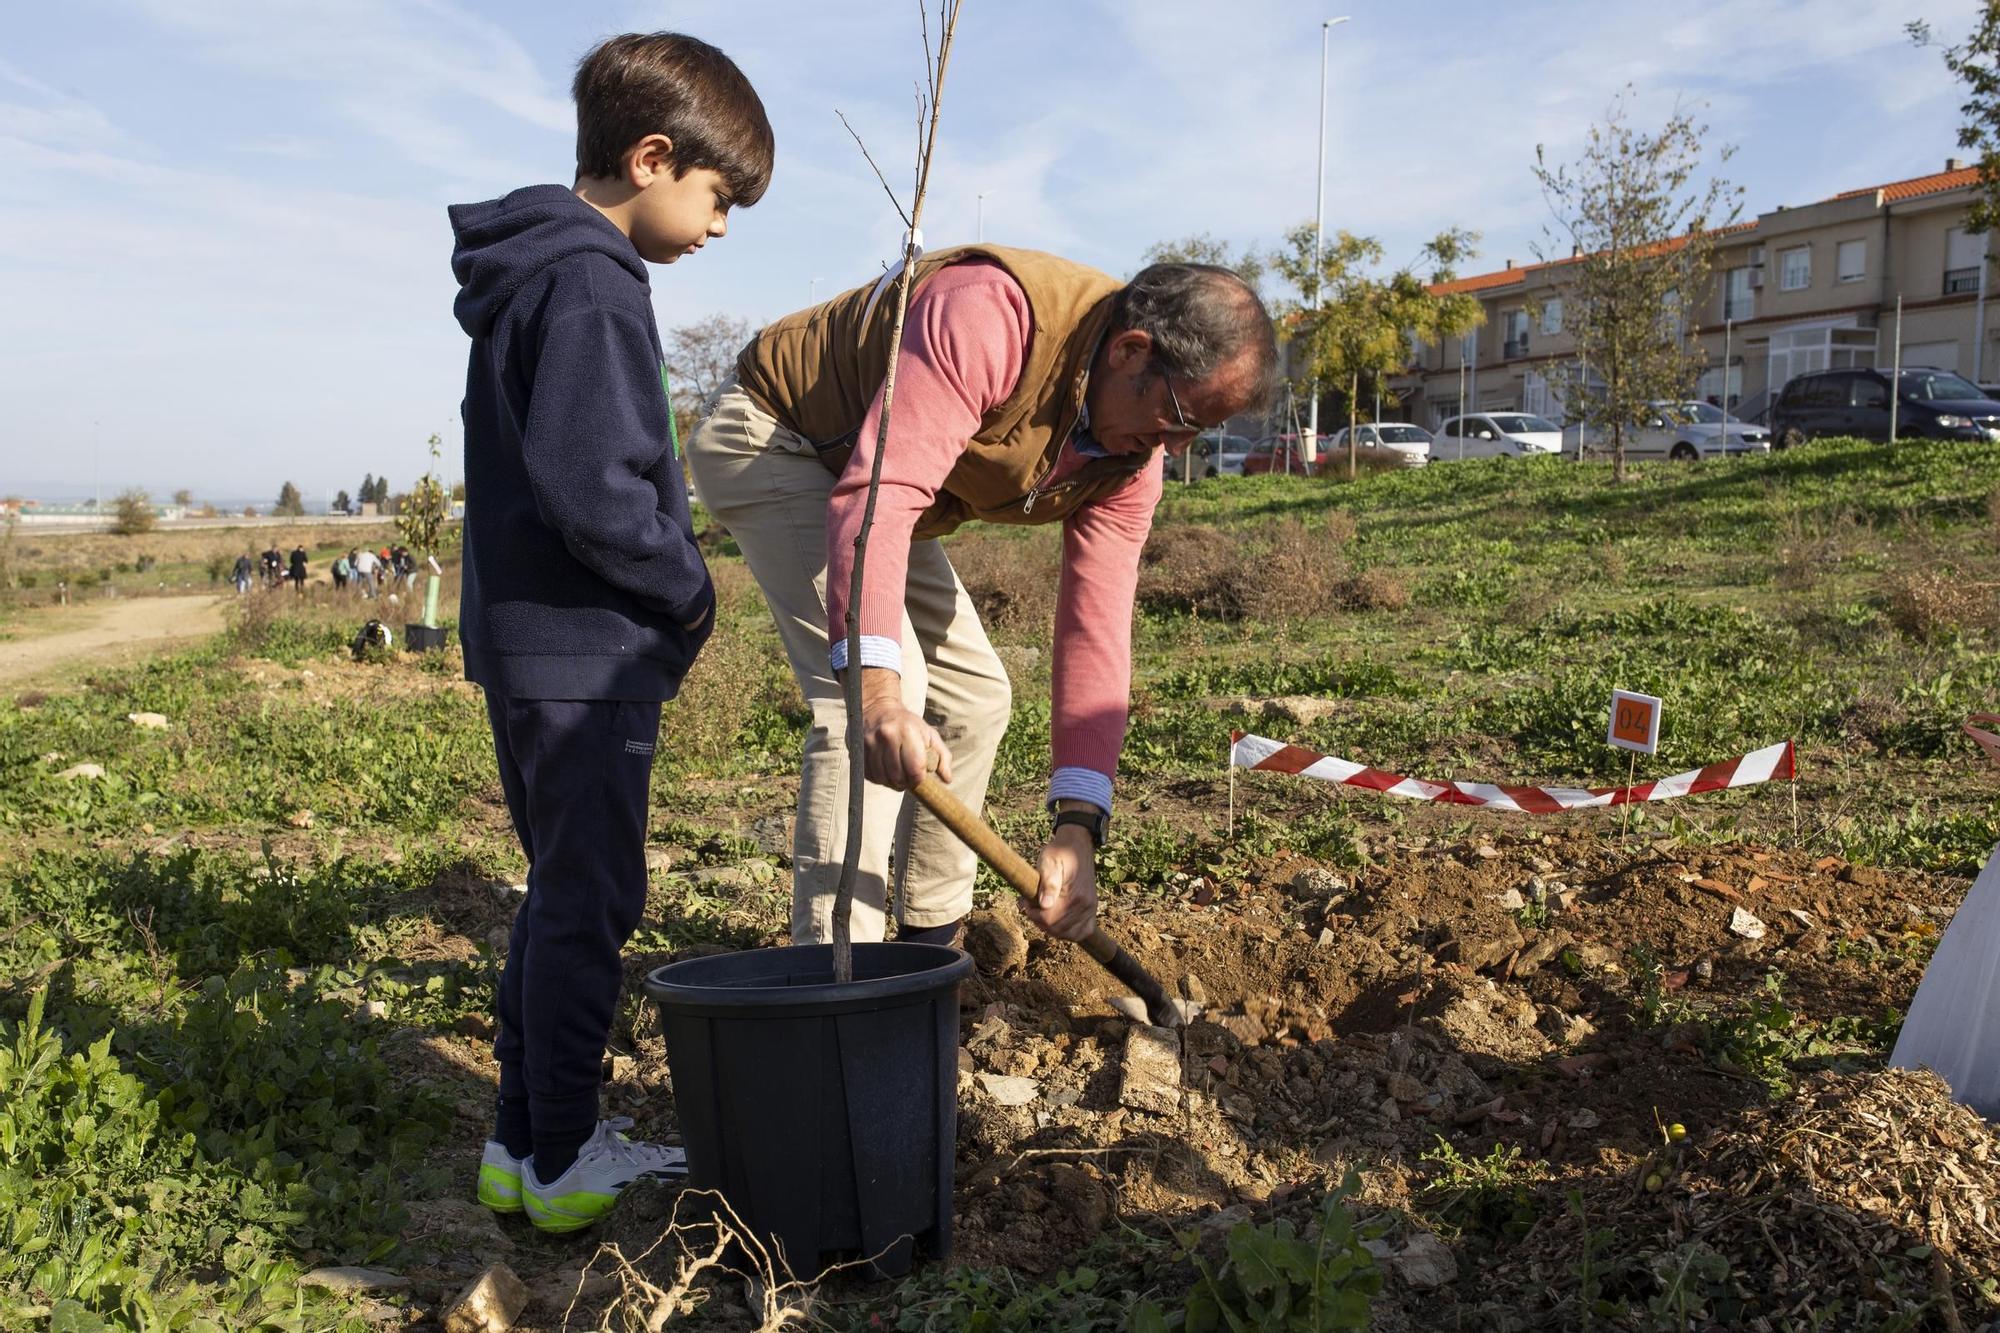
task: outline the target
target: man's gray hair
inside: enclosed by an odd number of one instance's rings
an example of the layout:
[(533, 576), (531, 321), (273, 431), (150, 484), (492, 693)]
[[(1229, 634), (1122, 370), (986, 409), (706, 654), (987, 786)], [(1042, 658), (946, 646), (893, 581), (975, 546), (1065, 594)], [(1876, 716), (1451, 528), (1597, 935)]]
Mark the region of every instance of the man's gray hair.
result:
[(1253, 362), (1252, 395), (1244, 410), (1261, 411), (1269, 404), (1281, 380), (1273, 323), (1259, 295), (1236, 272), (1222, 266), (1196, 263), (1158, 263), (1141, 270), (1118, 294), (1112, 317), (1113, 330), (1142, 330), (1152, 338), (1152, 367), (1189, 382), (1201, 382), (1218, 369), (1248, 355)]

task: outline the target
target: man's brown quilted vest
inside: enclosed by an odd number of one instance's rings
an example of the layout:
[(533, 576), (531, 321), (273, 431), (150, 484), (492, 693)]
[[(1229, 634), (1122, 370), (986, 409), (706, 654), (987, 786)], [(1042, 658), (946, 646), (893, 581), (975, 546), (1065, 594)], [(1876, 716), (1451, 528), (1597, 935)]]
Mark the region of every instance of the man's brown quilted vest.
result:
[[(1119, 281), (1086, 266), (1036, 251), (981, 245), (949, 248), (923, 257), (917, 264), (912, 290), (946, 265), (980, 258), (1004, 267), (1025, 292), (1033, 323), (1020, 382), (1006, 400), (987, 412), (935, 501), (919, 520), (913, 535), (919, 539), (942, 535), (973, 519), (1017, 525), (1058, 521), (1086, 502), (1118, 490), (1150, 459), (1148, 454), (1092, 459), (1053, 488), (1038, 486), (1053, 468), (1082, 408), (1091, 360), (1108, 326)], [(780, 423), (811, 441), (831, 469), (844, 468), (866, 411), (886, 375), (894, 312), (893, 282), (871, 303), (873, 285), (860, 287), (765, 327), (738, 358), (740, 386)]]

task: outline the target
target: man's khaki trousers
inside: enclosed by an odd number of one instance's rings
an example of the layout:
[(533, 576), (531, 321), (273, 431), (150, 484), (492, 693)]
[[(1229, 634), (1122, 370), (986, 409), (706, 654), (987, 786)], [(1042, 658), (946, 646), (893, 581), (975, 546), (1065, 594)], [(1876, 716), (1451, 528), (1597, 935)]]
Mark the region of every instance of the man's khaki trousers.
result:
[[(687, 453), (697, 497), (736, 540), (768, 603), (812, 719), (805, 743), (794, 845), (793, 941), (802, 943), (830, 941), (834, 896), (845, 850), (848, 783), (845, 704), (830, 667), (826, 595), (828, 499), (835, 479), (806, 440), (765, 413), (732, 379), (710, 401), (708, 414), (688, 440)], [(980, 809), (1012, 705), (1009, 681), (966, 592), (936, 539), (911, 544), (901, 633), (903, 702), (938, 728), (951, 753), (954, 794), (974, 811)], [(891, 882), (899, 921), (913, 928), (947, 924), (970, 911), (976, 858), (910, 796), (870, 783), (865, 790), (861, 850), (850, 924), (854, 941), (882, 940)]]

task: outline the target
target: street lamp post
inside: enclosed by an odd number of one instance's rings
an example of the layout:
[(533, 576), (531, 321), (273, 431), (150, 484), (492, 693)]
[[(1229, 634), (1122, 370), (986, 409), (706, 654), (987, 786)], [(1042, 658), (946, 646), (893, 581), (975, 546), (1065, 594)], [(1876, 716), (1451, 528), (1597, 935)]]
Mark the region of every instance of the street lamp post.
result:
[[(1319, 312), (1321, 293), (1320, 259), (1323, 240), (1326, 100), (1329, 38), (1331, 27), (1350, 21), (1350, 16), (1339, 16), (1322, 22), (1322, 56), (1316, 172), (1316, 202), (1312, 273), (1313, 286), (1312, 301), (1315, 314)], [(1318, 426), (1319, 386), (1316, 374), (1311, 385), (1306, 439), (1301, 441), (1300, 457), (1309, 464), (1316, 458)]]

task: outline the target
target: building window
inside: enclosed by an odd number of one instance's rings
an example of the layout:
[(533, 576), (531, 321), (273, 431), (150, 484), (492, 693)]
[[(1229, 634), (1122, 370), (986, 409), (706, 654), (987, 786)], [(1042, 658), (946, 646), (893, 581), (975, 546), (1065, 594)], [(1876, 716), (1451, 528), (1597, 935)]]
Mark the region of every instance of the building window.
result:
[(1805, 290), (1811, 283), (1811, 253), (1809, 245), (1785, 249), (1780, 255), (1781, 289), (1785, 291)]
[(1724, 295), (1724, 320), (1734, 321), (1752, 318), (1754, 311), (1754, 289), (1752, 285), (1753, 268), (1748, 265), (1729, 270), (1726, 276)]
[(1767, 384), (1774, 395), (1794, 376), (1822, 370), (1870, 366), (1876, 364), (1876, 331), (1849, 326), (1821, 327), (1773, 332), (1768, 340)]
[(1547, 299), (1542, 305), (1540, 323), (1543, 335), (1553, 335), (1559, 333), (1562, 327), (1563, 307), (1562, 298)]
[(1506, 311), (1503, 317), (1503, 357), (1508, 359), (1525, 356), (1527, 351), (1528, 313), (1523, 307)]
[(1961, 228), (1951, 228), (1947, 234), (1947, 251), (1943, 287), (1944, 294), (1970, 293), (1978, 291), (1981, 266), (1984, 261), (1984, 237)]
[(1837, 248), (1837, 280), (1842, 283), (1857, 281), (1866, 277), (1865, 240), (1840, 241)]
[(1709, 367), (1700, 373), (1697, 383), (1697, 398), (1730, 410), (1742, 400), (1743, 364), (1739, 361), (1727, 367), (1727, 374), (1721, 366)]

